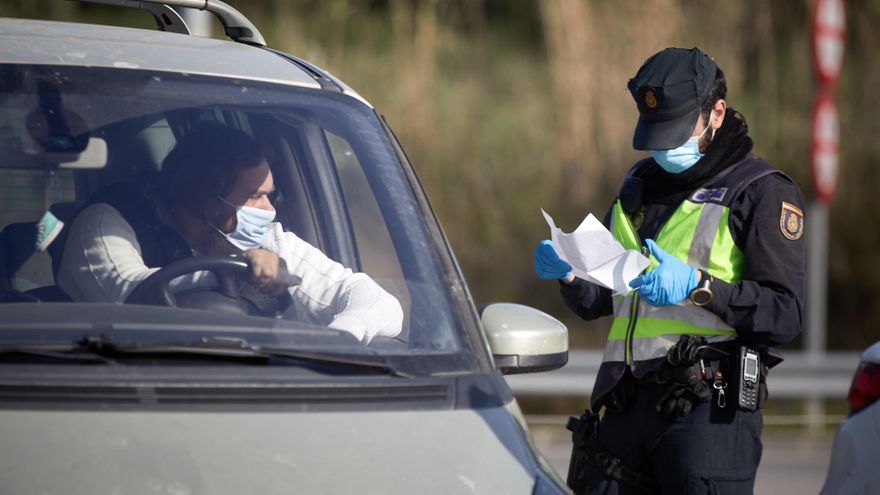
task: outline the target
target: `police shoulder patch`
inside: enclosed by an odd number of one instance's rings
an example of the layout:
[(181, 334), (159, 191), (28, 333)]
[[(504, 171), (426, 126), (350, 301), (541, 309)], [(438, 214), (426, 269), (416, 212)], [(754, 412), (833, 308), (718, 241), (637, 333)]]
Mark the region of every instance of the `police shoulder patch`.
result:
[(779, 226), (782, 233), (787, 239), (793, 240), (797, 240), (801, 238), (804, 230), (804, 216), (801, 209), (787, 202), (783, 201), (781, 207), (780, 222)]

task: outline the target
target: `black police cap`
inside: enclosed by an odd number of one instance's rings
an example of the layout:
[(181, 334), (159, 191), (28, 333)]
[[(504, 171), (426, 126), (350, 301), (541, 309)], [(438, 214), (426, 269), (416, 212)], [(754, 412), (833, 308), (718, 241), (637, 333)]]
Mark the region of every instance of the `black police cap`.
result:
[(663, 150), (676, 148), (686, 142), (692, 134), (698, 118), (700, 106), (708, 97), (715, 80), (717, 66), (711, 58), (698, 49), (667, 48), (650, 57), (641, 67), (635, 77), (629, 80), (628, 88), (636, 102), (640, 115), (633, 139), (633, 148), (640, 150)]

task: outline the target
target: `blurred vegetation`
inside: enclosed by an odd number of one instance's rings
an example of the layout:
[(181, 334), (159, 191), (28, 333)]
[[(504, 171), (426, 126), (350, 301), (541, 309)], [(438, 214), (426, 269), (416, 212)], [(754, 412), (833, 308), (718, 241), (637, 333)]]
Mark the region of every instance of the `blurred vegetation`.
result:
[[(706, 0), (620, 0), (616, 2), (568, 0), (227, 0), (251, 18), (272, 46), (301, 56), (333, 72), (374, 104), (386, 117), (410, 155), (458, 257), (478, 305), (498, 300), (515, 301), (538, 307), (566, 321), (577, 345), (603, 345), (608, 322), (582, 323), (561, 304), (556, 284), (539, 280), (532, 270), (533, 247), (549, 233), (538, 208), (545, 208), (565, 230), (572, 230), (588, 212), (603, 216), (628, 166), (643, 155), (630, 149), (637, 113), (625, 84), (647, 57), (666, 46), (697, 46), (714, 57), (728, 77), (730, 104), (746, 116), (758, 153), (794, 178), (812, 202), (809, 145), (810, 120), (816, 87), (810, 48), (810, 0), (717, 2)], [(880, 64), (873, 63), (880, 44), (880, 1), (847, 0), (848, 31), (844, 69), (836, 94), (841, 115), (842, 169), (831, 221), (828, 343), (831, 348), (860, 349), (880, 338), (880, 305), (873, 302), (880, 294), (880, 208), (870, 202), (880, 184), (880, 142), (870, 110), (880, 107)], [(153, 28), (148, 14), (54, 0), (4, 0), (0, 15), (61, 19), (77, 19)]]

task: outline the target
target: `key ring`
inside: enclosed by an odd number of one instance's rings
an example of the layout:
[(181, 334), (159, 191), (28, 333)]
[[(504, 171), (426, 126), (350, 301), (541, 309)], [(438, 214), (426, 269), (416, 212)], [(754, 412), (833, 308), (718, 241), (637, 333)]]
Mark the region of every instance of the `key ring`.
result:
[(718, 391), (717, 404), (719, 408), (726, 408), (726, 395), (724, 389), (726, 389), (728, 385), (726, 381), (722, 380), (713, 381), (712, 386)]

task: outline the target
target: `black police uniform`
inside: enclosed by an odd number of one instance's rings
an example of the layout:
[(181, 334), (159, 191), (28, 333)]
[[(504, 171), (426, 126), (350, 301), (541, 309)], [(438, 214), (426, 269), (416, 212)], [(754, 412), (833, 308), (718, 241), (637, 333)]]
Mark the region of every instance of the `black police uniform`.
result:
[[(598, 432), (598, 442), (604, 451), (650, 480), (655, 493), (752, 493), (756, 471), (761, 455), (762, 412), (738, 409), (734, 393), (726, 407), (719, 407), (717, 399), (695, 403), (689, 414), (671, 420), (659, 414), (657, 404), (668, 386), (633, 376), (628, 370), (621, 375), (602, 365), (592, 395), (593, 410), (606, 407)], [(795, 183), (783, 174), (777, 172), (763, 174), (743, 187), (730, 205), (729, 226), (734, 242), (744, 254), (745, 264), (740, 281), (732, 284), (717, 279), (710, 285), (715, 298), (704, 307), (736, 330), (737, 340), (759, 348), (766, 364), (777, 364), (771, 347), (791, 340), (800, 332), (803, 320), (804, 284), (803, 196)], [(719, 176), (759, 160), (751, 154), (752, 143), (744, 120), (730, 107), (704, 156), (692, 167), (678, 175), (665, 172), (650, 158), (635, 164), (619, 196), (622, 204), (633, 201), (625, 196), (638, 196), (638, 202), (625, 207), (641, 239), (653, 239), (680, 204), (698, 189)], [(560, 282), (562, 295), (568, 307), (587, 320), (612, 314), (612, 291), (578, 278), (571, 285)], [(586, 479), (596, 493), (644, 493), (646, 491), (612, 479), (594, 464), (587, 463)], [(632, 183), (641, 184), (641, 190), (635, 195), (625, 189)], [(604, 222), (610, 228), (610, 211)]]
[[(625, 463), (653, 477), (662, 493), (687, 493), (692, 484), (701, 488), (728, 485), (738, 487), (733, 493), (750, 493), (761, 452), (761, 412), (738, 411), (734, 403), (721, 410), (714, 401), (698, 404), (690, 414), (671, 422), (661, 417), (654, 406), (665, 388), (662, 384), (643, 383), (626, 374), (623, 385), (608, 373), (599, 373), (592, 398), (594, 411), (605, 405), (606, 394), (596, 392), (622, 386), (629, 390), (624, 411), (607, 411), (600, 426), (599, 443)], [(762, 348), (766, 363), (771, 352), (770, 346), (790, 341), (800, 332), (803, 317), (805, 256), (802, 218), (797, 229), (791, 229), (785, 220), (790, 213), (783, 202), (803, 210), (803, 199), (798, 187), (785, 175), (775, 173), (766, 175), (749, 184), (732, 203), (729, 222), (734, 241), (744, 254), (746, 262), (741, 281), (731, 285), (718, 279), (712, 284), (713, 300), (705, 307), (735, 329), (740, 340)], [(755, 158), (750, 154), (751, 144), (742, 122), (730, 108), (724, 122), (706, 156), (692, 168), (680, 174), (668, 174), (649, 159), (638, 163), (631, 172), (643, 181), (642, 203), (632, 213), (641, 239), (654, 238), (682, 201), (718, 174)], [(612, 314), (611, 290), (576, 278), (572, 284), (562, 284), (561, 292), (566, 304), (582, 318), (589, 320)], [(620, 494), (632, 489), (622, 485)], [(604, 223), (610, 225), (610, 211)]]

